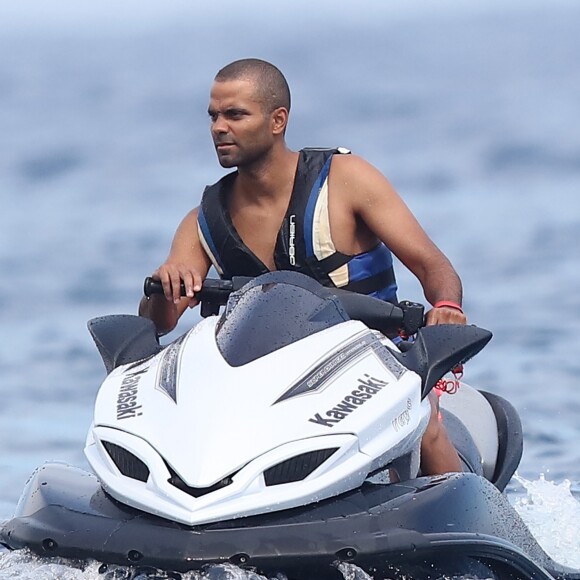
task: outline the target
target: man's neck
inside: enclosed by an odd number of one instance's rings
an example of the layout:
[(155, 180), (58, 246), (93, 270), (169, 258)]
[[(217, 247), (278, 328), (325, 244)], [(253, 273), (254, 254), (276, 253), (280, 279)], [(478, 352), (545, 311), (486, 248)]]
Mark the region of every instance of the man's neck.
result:
[(278, 151), (274, 151), (266, 158), (256, 165), (239, 168), (235, 188), (235, 195), (252, 203), (272, 203), (288, 196), (292, 189), (298, 160), (298, 153), (285, 148)]

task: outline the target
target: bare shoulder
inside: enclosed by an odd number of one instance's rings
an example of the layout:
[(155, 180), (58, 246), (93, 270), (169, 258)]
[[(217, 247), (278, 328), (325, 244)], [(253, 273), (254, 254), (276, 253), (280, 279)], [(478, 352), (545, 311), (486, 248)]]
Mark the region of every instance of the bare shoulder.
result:
[[(426, 235), (406, 204), (385, 176), (374, 166), (360, 157), (348, 155), (336, 156), (332, 162), (330, 186), (337, 207), (346, 208), (359, 219), (400, 258), (405, 258), (422, 246), (426, 247), (429, 243)], [(412, 240), (411, 247), (405, 242)], [(412, 260), (407, 258), (407, 263)]]
[(181, 236), (193, 236), (196, 238), (198, 237), (197, 228), (199, 212), (199, 206), (189, 211), (184, 217), (181, 221), (176, 231), (175, 238), (179, 238)]
[(171, 247), (170, 257), (181, 260), (192, 259), (199, 263), (197, 267), (200, 269), (209, 264), (209, 259), (201, 243), (198, 228), (198, 223), (199, 207), (195, 207), (186, 214), (177, 228)]
[(362, 157), (351, 153), (352, 154), (337, 154), (332, 157), (331, 172), (341, 177), (349, 177), (354, 178), (357, 174), (361, 172), (364, 174), (378, 172), (376, 168)]
[(352, 203), (354, 207), (358, 207), (361, 203), (367, 205), (374, 202), (386, 203), (391, 202), (398, 203), (400, 199), (397, 193), (385, 175), (373, 165), (358, 155), (351, 154), (349, 155), (335, 155), (332, 162), (330, 176), (331, 187), (339, 195), (347, 197)]
[(197, 223), (200, 207), (198, 206), (189, 211), (184, 217), (180, 225), (185, 223), (186, 224), (195, 224)]

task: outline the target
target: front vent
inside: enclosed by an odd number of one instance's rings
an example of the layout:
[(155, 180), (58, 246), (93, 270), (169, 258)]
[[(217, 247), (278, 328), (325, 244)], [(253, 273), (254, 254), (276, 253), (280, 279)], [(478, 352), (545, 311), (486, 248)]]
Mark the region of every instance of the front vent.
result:
[(225, 478), (213, 485), (208, 487), (192, 487), (188, 486), (174, 470), (170, 466), (166, 464), (166, 466), (171, 474), (171, 476), (168, 480), (169, 483), (184, 492), (195, 498), (203, 496), (228, 486), (233, 482), (233, 475)]
[(305, 453), (284, 461), (268, 469), (264, 473), (264, 478), (266, 486), (271, 486), (300, 481), (304, 479), (336, 452), (339, 448), (332, 448), (330, 449), (317, 450)]
[(123, 475), (143, 482), (147, 482), (150, 473), (146, 464), (134, 455), (122, 447), (113, 443), (106, 441), (102, 441), (102, 443), (107, 452), (116, 466)]

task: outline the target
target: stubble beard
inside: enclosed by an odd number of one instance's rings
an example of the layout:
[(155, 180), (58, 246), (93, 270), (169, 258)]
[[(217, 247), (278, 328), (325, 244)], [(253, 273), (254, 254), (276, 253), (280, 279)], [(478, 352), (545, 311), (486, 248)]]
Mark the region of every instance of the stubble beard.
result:
[(261, 163), (267, 156), (267, 151), (260, 149), (258, 150), (253, 150), (242, 152), (238, 150), (237, 154), (227, 154), (221, 155), (218, 151), (218, 161), (222, 167), (227, 169), (235, 167), (244, 168), (252, 167)]

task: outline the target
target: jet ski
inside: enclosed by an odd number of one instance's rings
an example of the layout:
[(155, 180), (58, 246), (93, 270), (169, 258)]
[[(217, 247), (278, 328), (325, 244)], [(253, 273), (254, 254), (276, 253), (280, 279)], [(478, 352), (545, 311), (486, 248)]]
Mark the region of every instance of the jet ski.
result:
[[(96, 560), (106, 563), (182, 573), (228, 562), (269, 576), (283, 573), (289, 580), (342, 578), (340, 563), (352, 563), (377, 578), (437, 578), (470, 575), (483, 578), (526, 579), (580, 578), (580, 573), (560, 566), (544, 553), (503, 493), (522, 456), (522, 427), (516, 409), (502, 397), (461, 384), (457, 394), (441, 396), (441, 416), (464, 464), (464, 472), (429, 477), (420, 473), (420, 442), (430, 417), (429, 393), (446, 374), (478, 353), (491, 338), (491, 332), (471, 325), (424, 326), (423, 306), (408, 302), (393, 305), (370, 297), (324, 287), (308, 277), (294, 272), (272, 272), (252, 279), (206, 280), (200, 292), (203, 320), (173, 342), (163, 346), (150, 319), (120, 314), (91, 320), (88, 325), (108, 373), (97, 394), (93, 421), (87, 436), (85, 454), (92, 472), (62, 463), (45, 463), (28, 480), (13, 518), (1, 527), (0, 542), (10, 549), (27, 548), (40, 555)], [(148, 278), (145, 293), (162, 292), (159, 284)], [(399, 341), (399, 334), (415, 337), (413, 341)]]

